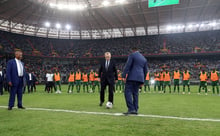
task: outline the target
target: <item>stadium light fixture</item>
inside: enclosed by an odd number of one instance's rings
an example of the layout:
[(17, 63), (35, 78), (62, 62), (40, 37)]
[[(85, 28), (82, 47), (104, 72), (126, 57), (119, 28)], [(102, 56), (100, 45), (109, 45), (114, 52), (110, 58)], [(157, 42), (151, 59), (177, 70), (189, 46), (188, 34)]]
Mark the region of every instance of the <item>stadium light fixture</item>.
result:
[(55, 4), (51, 3), (48, 5), (52, 8), (55, 8), (57, 6)]
[(169, 30), (173, 29), (172, 26), (167, 26), (167, 30)]
[(67, 7), (65, 7), (69, 10), (73, 10), (71, 11), (78, 10), (82, 10), (88, 7), (87, 5), (78, 4), (75, 4), (71, 5), (67, 5)]
[(58, 29), (62, 28), (61, 27), (61, 26), (58, 22), (56, 25), (57, 30)]
[(88, 6), (87, 5), (79, 4), (68, 4), (70, 5), (62, 4), (57, 4), (51, 3), (48, 5), (52, 8), (56, 8), (60, 10), (69, 10), (74, 11), (86, 9)]
[(187, 26), (190, 28), (192, 28), (192, 24), (191, 24)]
[(177, 26), (173, 26), (173, 29), (177, 29), (179, 27)]
[(115, 3), (118, 4), (122, 4), (126, 2), (126, 0), (115, 0)]
[(71, 28), (72, 27), (68, 24), (65, 26), (67, 30), (70, 30)]
[(215, 25), (216, 27), (216, 22), (213, 22), (209, 24), (214, 27)]
[(205, 25), (203, 24), (199, 25), (202, 27)]
[(47, 27), (50, 27), (50, 22), (45, 22), (45, 26)]
[(57, 7), (60, 11), (61, 10), (65, 8), (67, 6), (60, 4), (58, 4)]
[(105, 6), (109, 6), (110, 4), (110, 2), (106, 0), (102, 2), (102, 5)]
[(196, 24), (196, 27), (199, 27), (199, 24)]

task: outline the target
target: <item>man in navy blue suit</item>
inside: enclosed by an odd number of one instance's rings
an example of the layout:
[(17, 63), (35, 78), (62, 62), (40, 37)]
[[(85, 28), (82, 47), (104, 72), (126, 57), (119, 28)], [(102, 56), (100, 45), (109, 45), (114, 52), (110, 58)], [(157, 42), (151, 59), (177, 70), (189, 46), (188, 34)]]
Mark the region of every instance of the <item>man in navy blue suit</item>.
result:
[(1, 67), (0, 68), (0, 95), (3, 95), (3, 88), (4, 78), (4, 74)]
[(22, 94), (23, 96), (22, 89), (24, 80), (25, 72), (24, 64), (21, 62), (22, 56), (22, 51), (18, 50), (16, 51), (15, 52), (15, 59), (13, 59), (9, 60), (7, 64), (6, 75), (7, 81), (9, 86), (11, 87), (10, 92), (8, 108), (8, 110), (12, 110), (13, 106), (14, 108), (15, 97), (17, 94), (17, 99), (18, 103), (17, 105), (19, 109), (25, 109), (22, 104)]
[(132, 114), (137, 115), (138, 113), (138, 91), (140, 86), (144, 83), (147, 71), (147, 61), (143, 55), (138, 51), (136, 47), (133, 47), (132, 49), (133, 53), (129, 55), (128, 59), (123, 72), (122, 77), (125, 83), (125, 91), (124, 93), (127, 106), (128, 110), (126, 113), (123, 114), (127, 115)]

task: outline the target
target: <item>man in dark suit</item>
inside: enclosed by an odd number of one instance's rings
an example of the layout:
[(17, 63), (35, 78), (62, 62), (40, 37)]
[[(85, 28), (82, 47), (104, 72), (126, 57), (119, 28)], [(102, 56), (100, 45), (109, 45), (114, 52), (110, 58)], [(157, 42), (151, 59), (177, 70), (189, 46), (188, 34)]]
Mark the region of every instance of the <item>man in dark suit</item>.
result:
[(18, 50), (16, 51), (15, 52), (15, 59), (12, 59), (8, 61), (7, 66), (6, 74), (7, 80), (8, 83), (11, 88), (10, 91), (9, 102), (8, 106), (8, 110), (12, 110), (12, 108), (14, 107), (15, 97), (17, 93), (17, 99), (18, 103), (17, 105), (19, 109), (25, 109), (22, 104), (22, 94), (23, 96), (22, 89), (24, 80), (25, 72), (24, 64), (21, 62), (22, 56), (22, 51)]
[(128, 110), (126, 113), (123, 114), (127, 115), (132, 114), (137, 115), (138, 113), (138, 91), (140, 86), (144, 83), (147, 71), (147, 61), (143, 55), (138, 51), (136, 47), (133, 47), (132, 49), (133, 53), (129, 55), (128, 59), (123, 72), (122, 76), (125, 83), (125, 91), (124, 93), (127, 106)]
[(108, 100), (109, 102), (113, 103), (113, 97), (114, 93), (113, 95), (115, 81), (118, 79), (117, 74), (117, 72), (115, 64), (111, 59), (111, 54), (110, 52), (106, 52), (105, 55), (105, 61), (101, 62), (101, 65), (99, 69), (99, 75), (98, 75), (101, 80), (101, 84), (100, 99), (100, 104), (98, 105), (102, 106), (104, 102), (105, 91), (107, 84), (109, 87), (109, 91), (108, 95), (109, 93)]
[(6, 75), (6, 70), (4, 68), (3, 73), (4, 76), (3, 81), (3, 86), (5, 91), (10, 92), (10, 88), (7, 82)]
[(4, 74), (1, 67), (0, 68), (0, 95), (3, 95), (3, 88), (4, 78)]
[(33, 73), (35, 72), (32, 72), (33, 78), (33, 88), (35, 93), (36, 91), (36, 86), (37, 78), (35, 74)]
[(26, 81), (28, 88), (28, 93), (33, 93), (33, 85), (35, 81), (34, 82), (35, 78), (34, 75), (30, 72), (26, 74)]

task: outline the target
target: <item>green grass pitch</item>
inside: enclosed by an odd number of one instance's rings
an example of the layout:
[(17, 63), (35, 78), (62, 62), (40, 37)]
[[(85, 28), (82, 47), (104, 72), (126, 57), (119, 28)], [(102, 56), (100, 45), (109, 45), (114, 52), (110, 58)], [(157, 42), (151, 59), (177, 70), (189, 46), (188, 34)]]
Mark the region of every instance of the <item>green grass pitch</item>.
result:
[[(134, 116), (120, 116), (102, 115), (78, 113), (58, 112), (49, 111), (27, 110), (30, 108), (63, 109), (68, 110), (94, 112), (122, 113), (127, 111), (123, 94), (115, 93), (114, 101), (114, 105), (112, 109), (106, 109), (104, 105), (103, 107), (98, 106), (99, 102), (99, 94), (97, 90), (95, 93), (82, 93), (84, 92), (67, 94), (67, 85), (62, 85), (62, 94), (48, 93), (44, 92), (44, 85), (38, 85), (36, 93), (23, 95), (23, 104), (27, 109), (25, 110), (20, 110), (16, 108), (9, 112), (6, 108), (0, 108), (0, 135), (3, 136), (220, 136), (220, 122), (202, 121), (192, 121), (162, 118), (157, 118)], [(191, 86), (191, 95), (185, 94), (186, 95), (169, 93), (164, 94), (154, 93), (141, 93), (139, 96), (139, 114), (169, 116), (191, 118), (199, 118), (220, 119), (220, 96), (214, 95), (210, 91), (206, 97), (203, 93), (197, 96), (198, 86)], [(0, 95), (0, 106), (7, 106), (9, 94)], [(180, 86), (182, 92), (182, 85), (181, 87)], [(209, 88), (211, 90), (210, 85)]]

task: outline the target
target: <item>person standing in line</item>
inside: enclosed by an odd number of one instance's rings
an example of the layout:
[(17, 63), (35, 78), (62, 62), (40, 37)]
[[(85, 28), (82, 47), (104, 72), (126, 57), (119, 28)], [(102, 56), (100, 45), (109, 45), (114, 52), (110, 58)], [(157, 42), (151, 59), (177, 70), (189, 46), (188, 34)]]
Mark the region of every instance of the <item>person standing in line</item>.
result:
[(183, 86), (183, 90), (182, 94), (185, 94), (185, 86), (189, 87), (188, 88), (188, 94), (190, 94), (190, 77), (191, 73), (189, 72), (187, 68), (185, 68), (185, 69), (182, 73)]
[(150, 91), (150, 85), (149, 80), (150, 82), (150, 76), (149, 72), (147, 72), (144, 84), (144, 91), (146, 94), (146, 88), (148, 88), (149, 93)]
[(0, 95), (3, 95), (3, 88), (4, 78), (4, 74), (1, 67), (0, 68)]
[(33, 85), (32, 83), (33, 87), (35, 93), (36, 91), (36, 86), (37, 78), (35, 74), (33, 73), (35, 72), (32, 72), (33, 78)]
[(89, 83), (89, 78), (87, 73), (86, 72), (85, 70), (82, 74), (82, 78), (83, 90), (84, 94), (86, 91), (88, 94), (89, 91), (89, 87), (88, 89), (89, 86), (88, 81)]
[(89, 74), (89, 82), (90, 92), (93, 92), (94, 86), (94, 78), (95, 74), (93, 70), (92, 68)]
[[(59, 70), (58, 72), (58, 68), (57, 68), (55, 73), (54, 74), (55, 88), (56, 93), (61, 93), (61, 76)], [(58, 89), (59, 86), (59, 91)]]
[(82, 74), (80, 70), (79, 68), (75, 74), (75, 80), (77, 93), (81, 92), (80, 91), (81, 86)]
[(33, 74), (30, 72), (26, 74), (26, 81), (28, 89), (28, 93), (33, 93), (33, 85), (34, 79), (33, 81), (34, 77)]
[[(116, 84), (116, 93), (119, 91), (121, 93), (123, 88), (122, 87), (122, 73), (118, 68), (117, 72), (118, 76), (118, 80)], [(118, 90), (118, 88), (119, 88), (119, 89)]]
[(166, 93), (166, 86), (170, 87), (169, 88), (169, 93), (171, 93), (171, 75), (169, 71), (168, 70), (167, 68), (166, 71), (164, 73), (164, 78), (163, 89), (163, 93)]
[(46, 74), (46, 85), (45, 89), (48, 93), (52, 92), (51, 93), (53, 92), (54, 84), (53, 80), (54, 76), (52, 72), (50, 71), (52, 70), (48, 70), (48, 72)]
[(94, 82), (93, 89), (93, 93), (95, 93), (96, 87), (96, 85), (99, 91), (97, 92), (100, 92), (100, 82), (98, 72), (99, 72), (97, 68), (94, 74)]
[(176, 68), (173, 73), (174, 85), (174, 94), (176, 91), (176, 87), (178, 91), (178, 95), (179, 93), (179, 87), (180, 77), (182, 74), (178, 68)]
[(154, 92), (156, 92), (156, 88), (158, 87), (158, 92), (159, 90), (159, 73), (160, 72), (156, 71), (154, 73), (154, 82), (155, 80), (154, 87)]
[(159, 74), (159, 93), (163, 93), (164, 87), (163, 88), (164, 84), (164, 73), (165, 73), (164, 69), (162, 69)]
[(207, 93), (207, 86), (208, 74), (203, 67), (202, 70), (199, 75), (200, 81), (199, 89), (198, 94), (199, 96), (201, 92), (201, 88), (205, 89), (205, 95), (209, 95)]
[[(72, 93), (73, 91), (74, 86), (75, 76), (73, 70), (69, 73), (68, 80), (68, 89), (67, 93)], [(71, 88), (71, 89), (70, 90), (70, 88)]]
[(215, 94), (215, 87), (217, 90), (217, 95), (219, 95), (219, 73), (220, 72), (216, 71), (216, 68), (212, 68), (214, 69), (210, 72), (210, 77), (212, 88), (213, 94)]

